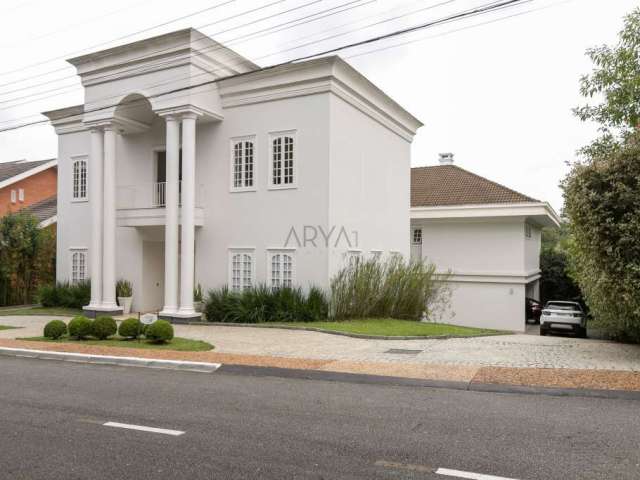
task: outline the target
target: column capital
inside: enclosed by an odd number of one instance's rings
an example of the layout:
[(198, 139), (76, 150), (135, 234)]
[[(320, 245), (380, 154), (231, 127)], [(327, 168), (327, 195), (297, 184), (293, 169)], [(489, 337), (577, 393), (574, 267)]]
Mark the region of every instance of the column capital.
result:
[(182, 106), (180, 107), (175, 107), (155, 110), (156, 114), (168, 120), (169, 118), (179, 120), (187, 118), (197, 119), (199, 117), (203, 116), (207, 113), (201, 109), (197, 107), (191, 106)]
[(91, 131), (119, 131), (120, 127), (114, 119), (106, 119), (102, 120), (84, 122), (84, 125)]

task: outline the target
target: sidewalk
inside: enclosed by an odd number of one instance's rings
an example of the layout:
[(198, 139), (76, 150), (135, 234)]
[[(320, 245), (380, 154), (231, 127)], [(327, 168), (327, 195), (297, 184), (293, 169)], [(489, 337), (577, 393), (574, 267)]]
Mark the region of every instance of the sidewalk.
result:
[(360, 374), (443, 382), (454, 382), (471, 390), (475, 386), (487, 387), (493, 385), (518, 387), (635, 392), (640, 392), (640, 372), (603, 370), (583, 370), (560, 368), (512, 368), (504, 367), (449, 365), (403, 362), (359, 362), (340, 360), (326, 360), (255, 355), (248, 355), (214, 352), (183, 352), (163, 350), (146, 350), (85, 345), (74, 343), (53, 344), (7, 339), (0, 339), (0, 347), (7, 347), (104, 355), (219, 363), (226, 365), (235, 365), (354, 374)]
[(568, 337), (544, 337), (522, 334), (441, 340), (428, 339), (412, 340), (378, 340), (352, 338), (308, 331), (227, 326), (175, 325), (175, 336), (207, 341), (216, 347), (212, 352), (187, 352), (148, 350), (84, 345), (79, 343), (53, 344), (15, 340), (22, 337), (40, 336), (44, 325), (51, 317), (0, 316), (0, 324), (20, 327), (15, 329), (0, 331), (0, 346), (108, 355), (219, 363), (223, 364), (397, 377), (438, 382), (460, 382), (470, 385), (503, 385), (541, 388), (640, 391), (640, 346), (597, 340)]

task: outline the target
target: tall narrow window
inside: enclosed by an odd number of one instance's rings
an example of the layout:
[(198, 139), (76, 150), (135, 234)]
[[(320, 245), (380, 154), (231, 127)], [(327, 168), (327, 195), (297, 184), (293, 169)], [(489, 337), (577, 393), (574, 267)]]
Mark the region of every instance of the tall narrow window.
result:
[(84, 159), (80, 159), (73, 162), (73, 200), (85, 200), (87, 197), (87, 161)]
[(232, 190), (252, 190), (254, 187), (254, 173), (255, 165), (254, 158), (255, 154), (254, 137), (248, 137), (241, 139), (236, 139), (232, 140)]
[(16, 190), (11, 190), (10, 199), (11, 197), (11, 203), (16, 203), (17, 199), (17, 194)]
[(412, 243), (415, 245), (422, 245), (422, 229), (418, 228), (414, 229), (413, 230)]
[(254, 258), (252, 251), (231, 251), (230, 258), (230, 279), (231, 289), (234, 291), (239, 291), (253, 287), (254, 279)]
[(271, 161), (270, 184), (272, 188), (288, 188), (296, 186), (297, 177), (295, 132), (289, 132), (288, 133), (274, 134), (271, 138)]
[(269, 283), (272, 288), (278, 288), (285, 287), (292, 288), (294, 281), (294, 252), (288, 251), (269, 251)]
[(71, 279), (72, 283), (77, 283), (83, 281), (87, 279), (87, 249), (71, 249)]

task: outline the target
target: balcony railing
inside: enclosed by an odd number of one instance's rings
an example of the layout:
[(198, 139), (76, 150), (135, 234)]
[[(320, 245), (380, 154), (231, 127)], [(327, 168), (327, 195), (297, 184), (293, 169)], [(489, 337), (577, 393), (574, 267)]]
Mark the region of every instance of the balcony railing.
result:
[[(164, 208), (166, 204), (166, 182), (149, 182), (132, 185), (117, 186), (117, 209), (124, 209), (159, 208)], [(196, 207), (201, 207), (203, 185), (196, 185)], [(179, 183), (179, 202), (181, 202), (182, 183)]]

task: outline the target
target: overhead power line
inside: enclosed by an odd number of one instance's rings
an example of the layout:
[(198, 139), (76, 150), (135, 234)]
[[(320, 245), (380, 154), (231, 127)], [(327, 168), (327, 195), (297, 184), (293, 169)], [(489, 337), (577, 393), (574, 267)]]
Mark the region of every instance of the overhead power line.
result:
[[(212, 50), (216, 50), (255, 39), (260, 37), (313, 22), (339, 13), (372, 3), (376, 0), (353, 0), (334, 7), (247, 34), (242, 35), (224, 42), (224, 45), (203, 48), (196, 55), (200, 55)], [(15, 107), (57, 96), (61, 93), (71, 93), (77, 89), (75, 82), (77, 75), (71, 75), (51, 81), (53, 83), (66, 79), (74, 80), (74, 84), (61, 86), (51, 89), (0, 101), (0, 105), (27, 98), (38, 97), (33, 100), (7, 106), (3, 109)], [(213, 37), (294, 11), (316, 3), (321, 0), (314, 0), (304, 4), (236, 26), (215, 32), (211, 32), (206, 35)], [(385, 23), (452, 3), (458, 0), (448, 0), (438, 3), (363, 26), (357, 29), (362, 30)], [(259, 57), (255, 60), (261, 60), (271, 56), (336, 38), (352, 33), (353, 29), (339, 34), (322, 38), (305, 44), (292, 47)], [(134, 66), (120, 71), (116, 74), (107, 74), (94, 78), (94, 80), (103, 80), (126, 73), (144, 73), (149, 67)], [(270, 4), (219, 20), (215, 22), (197, 27), (198, 29), (207, 27), (249, 13), (265, 8), (280, 2), (275, 2)], [(131, 63), (151, 55), (156, 55), (173, 50), (174, 46), (163, 48), (130, 59)], [(301, 40), (334, 30), (343, 26), (359, 22), (380, 15), (375, 15), (297, 39)], [(0, 93), (0, 95), (32, 88), (34, 84), (7, 92)], [(59, 94), (42, 97), (40, 95), (52, 92), (59, 92)], [(49, 84), (49, 82), (43, 82), (35, 86), (43, 86)], [(395, 9), (391, 9), (383, 13), (389, 13)], [(200, 42), (196, 40), (192, 45)], [(210, 40), (206, 38), (201, 41)], [(330, 12), (338, 9), (342, 10)]]
[[(325, 50), (320, 52), (303, 56), (267, 67), (262, 69), (263, 72), (276, 69), (278, 67), (286, 65), (294, 65), (298, 62), (335, 53), (339, 51), (373, 43), (390, 38), (452, 22), (502, 9), (506, 7), (530, 2), (532, 0), (506, 0), (499, 2), (493, 2), (484, 6), (450, 15), (442, 18), (411, 27), (398, 30), (385, 34)], [(243, 77), (255, 73), (255, 71), (251, 71), (246, 73), (241, 73), (202, 82), (192, 85), (176, 88), (150, 95), (148, 98), (155, 98), (166, 95), (173, 94), (216, 83), (223, 80), (227, 80), (233, 78)], [(10, 131), (29, 126), (47, 123), (49, 120), (40, 120), (0, 129), (0, 132)], [(86, 110), (83, 113), (89, 113), (100, 111), (118, 106), (117, 103)], [(134, 100), (128, 103), (140, 102), (138, 100)], [(72, 114), (69, 118), (75, 117)]]

